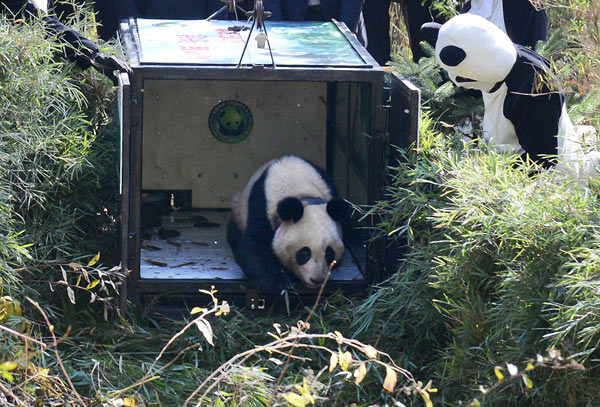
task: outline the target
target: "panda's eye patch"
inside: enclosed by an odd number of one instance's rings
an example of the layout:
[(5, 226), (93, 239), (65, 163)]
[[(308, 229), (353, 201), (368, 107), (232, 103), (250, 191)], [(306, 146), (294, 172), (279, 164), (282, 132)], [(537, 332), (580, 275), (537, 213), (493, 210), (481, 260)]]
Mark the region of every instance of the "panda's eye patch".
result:
[(332, 263), (335, 259), (335, 253), (331, 246), (328, 246), (326, 249), (325, 256), (326, 262), (328, 265)]
[(307, 263), (310, 260), (311, 256), (311, 252), (310, 248), (306, 247), (302, 248), (296, 252), (296, 260), (299, 265), (303, 265)]

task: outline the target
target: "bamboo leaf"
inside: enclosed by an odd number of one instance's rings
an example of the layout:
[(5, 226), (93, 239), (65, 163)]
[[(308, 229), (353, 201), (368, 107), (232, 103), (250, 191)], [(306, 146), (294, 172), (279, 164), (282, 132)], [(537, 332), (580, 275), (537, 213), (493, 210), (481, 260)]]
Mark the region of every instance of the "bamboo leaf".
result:
[(333, 372), (338, 363), (338, 361), (339, 359), (337, 354), (336, 353), (332, 353), (330, 357), (329, 370), (330, 373)]
[(533, 383), (531, 379), (526, 375), (523, 375), (523, 379), (524, 383), (528, 390), (533, 388)]
[(219, 309), (215, 314), (215, 316), (226, 315), (228, 315), (230, 311), (230, 307), (227, 301), (223, 301), (219, 307)]
[(123, 400), (123, 407), (137, 407), (138, 405), (137, 401), (135, 398), (131, 397), (125, 397)]
[(340, 351), (339, 358), (339, 364), (343, 371), (347, 371), (353, 359), (352, 354), (347, 351), (342, 353)]
[(300, 395), (296, 393), (292, 392), (288, 392), (288, 393), (283, 394), (283, 398), (291, 405), (295, 407), (305, 407), (307, 403), (305, 399)]
[(100, 252), (99, 252), (88, 262), (87, 266), (90, 267), (94, 266), (99, 260), (100, 258)]
[(96, 280), (94, 280), (85, 287), (88, 289), (92, 289), (97, 286), (100, 282), (100, 280), (98, 279)]
[(504, 376), (502, 372), (501, 371), (502, 368), (498, 366), (495, 366), (494, 368), (494, 372), (496, 376), (498, 379), (498, 381), (502, 381), (504, 378)]
[(192, 315), (204, 312), (207, 310), (205, 308), (197, 307), (193, 307), (190, 313)]
[(5, 362), (1, 364), (0, 365), (0, 370), (7, 371), (11, 371), (17, 368), (17, 363), (15, 362)]
[(393, 392), (396, 384), (397, 382), (397, 374), (391, 367), (387, 366), (386, 367), (386, 376), (384, 381), (383, 388), (389, 392)]
[(425, 403), (426, 407), (433, 407), (433, 404), (427, 391), (422, 390), (419, 392), (423, 399)]
[(213, 333), (212, 328), (209, 322), (203, 319), (198, 319), (194, 321), (194, 322), (209, 344), (210, 344), (214, 346), (213, 341)]
[(363, 351), (367, 357), (371, 358), (372, 359), (376, 359), (378, 355), (378, 352), (374, 347), (370, 345), (366, 345), (363, 349)]
[(364, 363), (360, 363), (358, 368), (354, 371), (355, 383), (357, 385), (359, 385), (364, 379), (366, 375), (367, 371), (365, 363), (363, 362)]
[(67, 291), (68, 297), (69, 299), (72, 304), (76, 304), (75, 300), (75, 296), (72, 288), (71, 287), (67, 287)]

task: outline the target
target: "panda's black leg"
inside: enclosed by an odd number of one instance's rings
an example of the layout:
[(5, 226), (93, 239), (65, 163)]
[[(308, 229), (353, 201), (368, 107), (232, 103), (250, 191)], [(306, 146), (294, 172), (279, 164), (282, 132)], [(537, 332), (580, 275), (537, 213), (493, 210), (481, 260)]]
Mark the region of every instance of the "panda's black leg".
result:
[(241, 232), (238, 227), (236, 222), (232, 219), (230, 219), (228, 223), (227, 232), (227, 237), (230, 248), (231, 247), (232, 251), (234, 251), (237, 246), (241, 236)]
[(255, 287), (259, 290), (271, 294), (279, 294), (284, 286), (284, 281), (282, 273), (282, 267), (269, 244), (270, 241), (265, 242), (263, 238), (257, 237), (249, 233), (244, 233), (236, 246), (235, 253), (236, 260), (246, 275), (249, 284)]

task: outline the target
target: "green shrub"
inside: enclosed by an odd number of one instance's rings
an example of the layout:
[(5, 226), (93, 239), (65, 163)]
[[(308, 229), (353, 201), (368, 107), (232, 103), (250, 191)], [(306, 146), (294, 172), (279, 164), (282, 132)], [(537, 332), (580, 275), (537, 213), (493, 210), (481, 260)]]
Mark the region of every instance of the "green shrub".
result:
[(536, 386), (525, 394), (518, 390), (489, 393), (485, 405), (595, 405), (598, 392), (597, 360), (600, 337), (600, 267), (596, 261), (600, 253), (600, 219), (599, 184), (584, 185), (562, 174), (517, 164), (518, 158), (496, 153), (433, 131), (427, 118), (421, 132), (421, 149), (394, 168), (395, 178), (388, 201), (380, 203), (374, 210), (383, 217), (382, 226), (387, 234), (406, 237), (409, 246), (407, 256), (401, 261), (398, 272), (361, 307), (356, 327), (381, 330), (391, 346), (402, 349), (406, 365), (427, 367), (427, 372), (437, 377), (442, 399), (468, 401), (476, 387), (494, 382), (493, 365), (507, 362), (521, 364), (552, 347), (587, 364), (588, 370), (536, 374), (532, 377)]
[(107, 81), (92, 70), (82, 72), (74, 66), (59, 59), (59, 45), (48, 38), (38, 23), (16, 23), (0, 17), (0, 162), (1, 183), (0, 192), (0, 251), (2, 258), (3, 281), (7, 282), (23, 273), (18, 271), (23, 267), (33, 271), (35, 280), (49, 280), (47, 265), (58, 262), (68, 262), (83, 255), (87, 255), (114, 245), (114, 236), (111, 231), (114, 220), (114, 195), (116, 191), (115, 141), (116, 137), (115, 126), (100, 127), (107, 124), (109, 109), (113, 109), (114, 94)]

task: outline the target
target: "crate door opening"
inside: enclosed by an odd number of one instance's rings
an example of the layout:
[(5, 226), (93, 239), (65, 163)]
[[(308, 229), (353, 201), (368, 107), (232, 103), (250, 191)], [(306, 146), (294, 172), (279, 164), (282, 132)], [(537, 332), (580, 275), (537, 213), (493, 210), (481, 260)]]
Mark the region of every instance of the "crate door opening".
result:
[[(244, 188), (253, 173), (270, 160), (284, 154), (295, 154), (306, 158), (322, 167), (327, 168), (327, 126), (328, 114), (326, 82), (164, 80), (147, 80), (144, 84), (142, 159), (142, 230), (140, 278), (146, 280), (244, 280), (243, 273), (235, 261), (226, 239), (226, 229), (232, 197)], [(347, 249), (344, 259), (331, 280), (362, 280), (363, 276)]]

